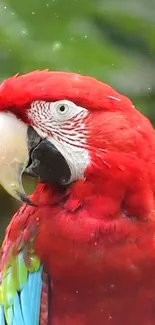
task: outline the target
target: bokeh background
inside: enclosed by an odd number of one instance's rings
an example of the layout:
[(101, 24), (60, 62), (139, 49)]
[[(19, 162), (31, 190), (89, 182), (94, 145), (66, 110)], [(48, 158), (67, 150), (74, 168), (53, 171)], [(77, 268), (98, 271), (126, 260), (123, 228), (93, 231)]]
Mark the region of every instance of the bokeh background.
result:
[[(140, 111), (147, 115), (155, 125), (155, 0), (48, 0), (0, 0), (0, 81), (18, 72), (25, 73), (31, 70), (47, 68), (70, 71), (91, 75), (100, 79), (105, 82), (110, 84), (119, 91), (129, 96)], [(0, 188), (0, 242), (4, 235), (4, 231), (8, 223), (10, 218), (20, 205)], [(35, 185), (32, 181), (24, 180), (27, 193), (31, 193)]]

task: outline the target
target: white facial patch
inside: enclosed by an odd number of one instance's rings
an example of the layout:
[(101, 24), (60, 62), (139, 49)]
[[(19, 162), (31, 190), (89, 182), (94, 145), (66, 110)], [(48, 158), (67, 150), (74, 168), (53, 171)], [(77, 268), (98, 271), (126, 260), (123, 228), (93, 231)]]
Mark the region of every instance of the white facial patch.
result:
[(70, 182), (80, 179), (84, 177), (84, 173), (90, 161), (89, 157), (89, 153), (86, 148), (87, 136), (88, 135), (87, 124), (85, 124), (85, 120), (89, 112), (85, 108), (75, 105), (74, 103), (67, 100), (62, 100), (60, 101), (54, 102), (36, 101), (32, 103), (28, 113), (28, 117), (33, 121), (34, 126), (33, 126), (37, 133), (43, 138), (47, 138), (60, 152), (66, 160), (70, 169), (71, 173), (71, 177)]

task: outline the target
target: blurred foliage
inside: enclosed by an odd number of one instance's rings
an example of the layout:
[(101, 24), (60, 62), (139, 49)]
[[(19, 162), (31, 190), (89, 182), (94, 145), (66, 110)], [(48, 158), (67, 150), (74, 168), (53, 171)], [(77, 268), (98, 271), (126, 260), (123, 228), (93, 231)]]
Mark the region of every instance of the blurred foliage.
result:
[[(155, 112), (154, 108), (155, 96), (155, 0), (149, 0), (64, 0), (51, 0), (47, 1), (29, 0), (24, 1), (16, 0), (0, 0), (0, 81), (18, 72), (25, 73), (31, 70), (49, 68), (69, 71), (73, 71), (94, 76), (110, 84), (119, 91), (129, 96), (137, 107), (144, 113), (155, 123)], [(1, 227), (0, 236), (1, 238), (10, 217), (17, 208), (19, 204), (2, 190), (0, 192), (0, 223)], [(35, 184), (26, 181), (26, 188), (28, 193), (30, 193)]]

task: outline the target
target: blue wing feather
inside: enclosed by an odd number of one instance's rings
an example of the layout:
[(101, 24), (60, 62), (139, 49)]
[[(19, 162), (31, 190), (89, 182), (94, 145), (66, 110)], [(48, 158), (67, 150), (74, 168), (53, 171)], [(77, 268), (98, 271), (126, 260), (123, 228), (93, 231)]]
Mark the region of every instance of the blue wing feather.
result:
[(14, 323), (17, 325), (19, 323), (20, 325), (24, 325), (24, 322), (21, 310), (21, 306), (19, 297), (18, 293), (16, 293), (14, 299)]
[[(15, 276), (18, 276), (19, 285), (19, 289), (14, 294), (13, 299), (7, 299), (9, 296), (9, 291), (7, 297), (7, 288), (5, 288), (5, 285), (10, 285), (11, 278), (13, 283), (13, 272), (11, 268), (10, 268), (2, 281), (1, 285), (4, 285), (3, 290), (5, 296), (3, 300), (3, 294), (2, 296), (0, 306), (0, 325), (39, 325), (40, 311), (41, 302), (42, 284), (42, 278), (43, 268), (41, 264), (36, 271), (28, 271), (24, 273), (24, 277), (22, 279), (22, 274), (19, 273)], [(18, 262), (20, 263), (24, 261), (23, 258), (21, 260), (21, 253), (18, 257)], [(6, 305), (5, 303), (6, 300)], [(25, 275), (26, 274), (26, 278)]]
[(40, 272), (39, 272), (36, 274), (32, 273), (29, 275), (29, 279), (32, 284), (33, 284), (31, 290), (31, 301), (32, 303), (30, 307), (31, 309), (32, 321), (33, 319), (32, 324), (39, 324), (39, 320), (38, 305), (39, 307), (41, 303), (41, 299), (42, 281), (42, 277), (41, 279), (42, 271), (42, 266), (40, 266)]
[(0, 325), (5, 325), (6, 323), (5, 324), (4, 314), (4, 310), (2, 305), (0, 305)]
[[(31, 310), (30, 305), (30, 300), (28, 288), (28, 282), (26, 282), (26, 284), (24, 286), (22, 291), (21, 292), (20, 296), (21, 308), (24, 321), (24, 325), (27, 324), (32, 324)], [(38, 309), (40, 309), (39, 307), (38, 305)]]

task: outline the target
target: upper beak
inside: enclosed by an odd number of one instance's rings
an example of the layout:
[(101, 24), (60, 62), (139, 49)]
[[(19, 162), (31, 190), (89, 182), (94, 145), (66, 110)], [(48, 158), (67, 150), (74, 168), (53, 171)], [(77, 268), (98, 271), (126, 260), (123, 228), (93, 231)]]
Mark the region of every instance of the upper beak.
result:
[(28, 163), (29, 159), (29, 150), (27, 140), (27, 132), (28, 126), (24, 123), (16, 118), (13, 114), (1, 112), (0, 115), (0, 182), (7, 192), (15, 198), (26, 202), (30, 204), (31, 203), (27, 197), (23, 188), (22, 183), (22, 175)]
[(55, 146), (51, 143), (50, 139), (42, 139), (35, 130), (18, 119), (11, 113), (0, 112), (0, 183), (10, 195), (19, 200), (31, 205), (34, 205), (26, 196), (22, 183), (22, 176), (25, 171), (36, 177), (38, 177), (42, 182), (51, 183), (55, 182), (61, 184), (65, 184), (69, 182), (71, 175), (69, 167), (65, 159)]

